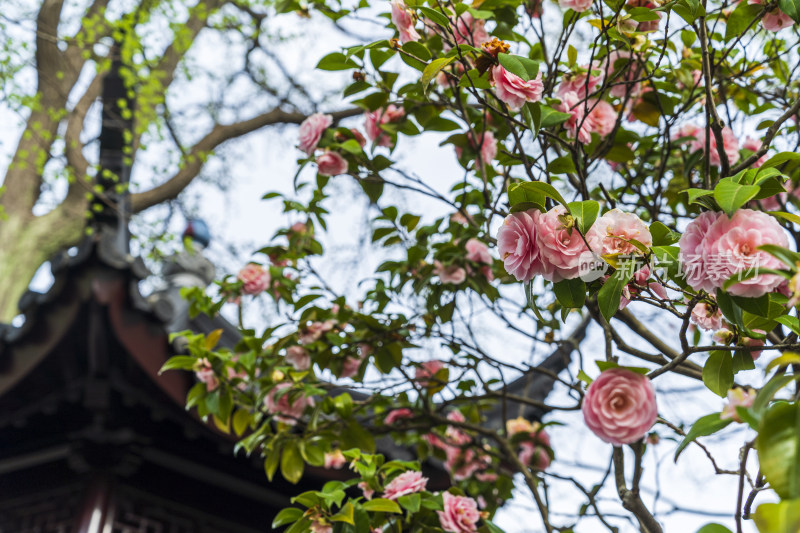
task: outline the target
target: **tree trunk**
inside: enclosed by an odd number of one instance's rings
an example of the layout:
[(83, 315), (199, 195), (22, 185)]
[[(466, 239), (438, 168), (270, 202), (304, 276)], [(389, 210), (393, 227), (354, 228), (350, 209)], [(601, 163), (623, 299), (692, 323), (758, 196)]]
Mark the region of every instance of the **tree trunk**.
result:
[(7, 323), (19, 313), (18, 306), (19, 299), (27, 289), (38, 268), (58, 251), (76, 244), (80, 241), (86, 219), (83, 215), (83, 209), (78, 212), (71, 212), (64, 209), (57, 209), (41, 217), (26, 216), (10, 213), (5, 220), (0, 221), (0, 323)]

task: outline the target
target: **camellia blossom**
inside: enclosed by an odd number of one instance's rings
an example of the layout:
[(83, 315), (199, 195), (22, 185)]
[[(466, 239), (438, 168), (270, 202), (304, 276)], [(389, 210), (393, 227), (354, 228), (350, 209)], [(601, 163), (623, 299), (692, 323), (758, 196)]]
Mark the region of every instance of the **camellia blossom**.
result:
[(491, 69), (491, 77), (497, 97), (506, 104), (513, 110), (519, 110), (525, 102), (536, 102), (541, 100), (543, 89), (543, 84), (541, 80), (541, 72), (539, 72), (536, 78), (526, 81), (520, 77), (508, 71), (499, 64)]
[(384, 424), (388, 425), (392, 425), (396, 422), (403, 419), (408, 419), (413, 417), (413, 412), (408, 408), (401, 408), (392, 410), (384, 419)]
[(736, 407), (742, 407), (747, 408), (752, 406), (755, 400), (757, 393), (754, 389), (737, 387), (728, 391), (727, 396), (728, 403), (725, 406), (720, 414), (720, 418), (724, 420), (731, 419), (741, 424), (743, 421), (736, 410)]
[(561, 96), (561, 103), (556, 106), (557, 110), (571, 115), (563, 125), (571, 138), (577, 138), (581, 143), (588, 144), (591, 140), (591, 133), (594, 129), (594, 125), (591, 117), (586, 115), (587, 103), (580, 98), (573, 92), (568, 92)]
[(624, 212), (618, 209), (612, 209), (597, 219), (587, 233), (586, 238), (594, 252), (603, 255), (629, 255), (642, 253), (632, 240), (637, 241), (646, 247), (652, 246), (652, 236), (648, 228), (636, 214)]
[[(623, 50), (613, 50), (603, 61), (606, 72), (605, 76), (606, 80), (612, 84), (609, 95), (619, 98), (624, 98), (627, 93), (636, 94), (640, 92), (641, 86), (640, 82), (636, 81), (639, 73), (639, 68), (630, 52)], [(621, 75), (616, 75), (619, 70), (625, 70)]]
[(456, 285), (463, 283), (466, 279), (466, 270), (458, 265), (445, 265), (438, 261), (434, 261), (434, 274), (437, 275), (442, 283), (450, 283)]
[(311, 361), (309, 353), (306, 349), (301, 346), (290, 346), (287, 350), (285, 361), (299, 371), (304, 371), (310, 369)]
[(298, 148), (304, 152), (309, 156), (313, 154), (323, 133), (333, 122), (332, 116), (320, 113), (314, 113), (304, 120), (301, 124), (299, 130), (299, 143)]
[[(748, 150), (755, 153), (761, 148), (762, 143), (760, 140), (747, 136), (740, 147), (743, 149)], [(757, 168), (762, 166), (768, 159), (769, 156), (766, 153), (760, 157), (752, 166)]]
[(596, 63), (591, 65), (585, 65), (580, 68), (582, 72), (574, 73), (569, 73), (563, 76), (555, 94), (561, 99), (565, 93), (574, 92), (582, 99), (593, 93), (596, 88), (602, 81), (603, 75)]
[(415, 371), (415, 381), (423, 386), (428, 386), (432, 379), (438, 372), (446, 367), (444, 362), (440, 360), (431, 360), (420, 364)]
[(340, 469), (346, 464), (347, 460), (341, 450), (336, 449), (330, 452), (326, 452), (324, 455), (324, 468), (329, 469)]
[[(782, 262), (767, 252), (758, 249), (761, 245), (771, 244), (787, 248), (790, 244), (786, 232), (774, 218), (767, 214), (749, 209), (739, 209), (730, 219), (724, 214), (719, 215), (705, 232), (699, 245), (694, 244), (698, 236), (693, 237), (686, 250), (683, 248), (686, 235), (680, 240), (682, 266), (689, 284), (696, 290), (700, 288), (721, 288), (729, 278), (738, 273), (745, 273), (751, 269), (783, 269)], [(758, 297), (776, 289), (783, 283), (784, 277), (768, 274), (759, 274), (732, 285), (728, 290), (731, 294), (748, 297)], [(688, 262), (689, 255), (700, 251), (703, 257), (699, 262), (700, 272), (689, 272), (690, 268), (698, 268), (698, 261)], [(703, 281), (696, 286), (693, 282), (698, 279)], [(695, 232), (705, 224), (695, 227)]]
[(363, 482), (358, 483), (357, 487), (361, 489), (365, 499), (370, 500), (374, 494), (375, 491), (371, 488), (367, 482)]
[(255, 295), (261, 293), (269, 287), (270, 281), (270, 272), (260, 265), (254, 263), (250, 263), (243, 267), (237, 275), (238, 279), (243, 282), (243, 293), (250, 295)]
[(604, 100), (597, 100), (593, 99), (588, 101), (589, 114), (588, 118), (594, 132), (598, 134), (601, 138), (609, 135), (614, 129), (618, 118), (618, 114), (612, 105)]
[[(292, 401), (289, 400), (290, 393), (286, 392), (279, 395), (284, 390), (292, 387), (292, 383), (284, 382), (276, 385), (266, 396), (264, 401), (267, 411), (275, 416), (276, 420), (291, 425), (295, 425), (304, 412), (307, 406), (313, 405), (313, 399), (307, 397), (302, 394)], [(275, 396), (279, 396), (277, 400)]]
[(306, 345), (316, 341), (325, 333), (333, 329), (334, 325), (336, 324), (334, 320), (328, 320), (324, 322), (316, 321), (301, 328), (299, 334), (299, 340), (300, 344)]
[(576, 12), (583, 12), (589, 9), (592, 5), (592, 0), (557, 0), (560, 6), (565, 9), (571, 9)]
[(480, 519), (480, 513), (477, 506), (477, 502), (472, 498), (464, 496), (456, 496), (447, 492), (442, 493), (444, 507), (444, 511), (437, 511), (441, 527), (445, 532), (452, 533), (475, 533), (477, 530), (477, 524)]
[(538, 210), (532, 209), (527, 211), (514, 213), (507, 216), (497, 235), (498, 250), (507, 272), (519, 281), (529, 282), (541, 269), (541, 256), (537, 240), (537, 227), (540, 214)]
[(210, 363), (207, 358), (200, 359), (194, 364), (193, 369), (198, 380), (199, 381), (206, 384), (206, 388), (208, 392), (212, 392), (218, 387), (219, 383), (218, 379)]
[(404, 109), (393, 104), (389, 104), (386, 108), (379, 108), (372, 112), (365, 113), (365, 130), (368, 138), (378, 146), (392, 147), (392, 140), (390, 136), (380, 128), (380, 125), (389, 123), (398, 122), (405, 117), (405, 113)]
[[(765, 14), (761, 21), (762, 25), (766, 30), (776, 32), (782, 29), (793, 25), (793, 20), (779, 8), (776, 7)], [(749, 0), (748, 3), (760, 5), (764, 2), (761, 0)]]
[(699, 302), (693, 307), (691, 314), (690, 321), (702, 329), (708, 331), (714, 331), (719, 330), (722, 326), (722, 314), (720, 309), (703, 302)]
[(713, 292), (715, 284), (711, 278), (707, 276), (703, 252), (703, 242), (710, 226), (723, 214), (710, 211), (706, 211), (690, 222), (680, 239), (678, 244), (680, 248), (679, 260), (687, 282), (696, 291), (703, 290), (707, 292)]
[(402, 0), (391, 0), (391, 18), (392, 22), (399, 31), (399, 38), (401, 43), (406, 43), (412, 41), (418, 41), (420, 36), (414, 27), (415, 24), (413, 14), (408, 8)]
[(473, 238), (468, 240), (465, 246), (467, 253), (467, 259), (476, 263), (491, 264), (492, 262), (492, 258), (487, 245), (478, 239)]
[(582, 410), (586, 424), (600, 439), (616, 446), (636, 442), (648, 432), (657, 418), (657, 408), (655, 390), (651, 382), (646, 376), (624, 368), (611, 368), (604, 371), (588, 388), (583, 401)]
[(327, 176), (334, 176), (346, 173), (348, 169), (348, 163), (339, 153), (331, 151), (327, 151), (315, 159), (318, 166), (318, 171), (320, 175)]
[[(467, 135), (469, 145), (475, 150), (479, 150), (480, 157), (483, 164), (491, 164), (491, 163), (497, 155), (497, 143), (496, 139), (491, 131), (487, 131), (481, 134), (480, 139), (477, 143), (473, 141), (473, 137), (471, 133)], [(457, 157), (461, 158), (463, 151), (460, 146), (456, 146), (455, 149)]]
[(453, 28), (455, 36), (455, 40), (456, 44), (467, 44), (479, 48), (483, 44), (491, 40), (489, 35), (485, 28), (485, 20), (474, 18), (472, 14), (467, 11), (457, 18)]
[(556, 282), (566, 279), (573, 279), (579, 276), (582, 256), (588, 249), (584, 240), (576, 228), (565, 226), (565, 219), (568, 215), (565, 207), (558, 205), (547, 212), (537, 217), (536, 244), (539, 251), (539, 262), (542, 266), (541, 273), (545, 280)]
[(311, 523), (310, 528), (311, 533), (332, 533), (333, 529), (332, 525), (324, 522), (315, 520)]
[(384, 498), (391, 500), (395, 500), (402, 496), (418, 492), (424, 491), (427, 484), (428, 478), (424, 477), (421, 472), (415, 471), (407, 471), (396, 477), (384, 487)]
[[(673, 137), (674, 139), (681, 138), (689, 138), (694, 139), (688, 142), (691, 151), (705, 151), (706, 145), (706, 134), (705, 129), (693, 124), (689, 124), (681, 127)], [(740, 159), (738, 139), (732, 129), (726, 126), (722, 129), (723, 147), (730, 165), (734, 164)], [(708, 157), (711, 164), (715, 166), (720, 166), (721, 164), (716, 138), (713, 132), (709, 132), (709, 150)]]

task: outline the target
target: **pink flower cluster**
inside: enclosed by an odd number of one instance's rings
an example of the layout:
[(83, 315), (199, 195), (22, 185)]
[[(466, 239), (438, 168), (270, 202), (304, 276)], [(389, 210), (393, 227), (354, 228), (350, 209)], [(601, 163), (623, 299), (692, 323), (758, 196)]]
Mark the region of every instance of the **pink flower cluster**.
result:
[(313, 399), (302, 395), (302, 394), (290, 402), (290, 392), (280, 393), (292, 387), (292, 384), (288, 382), (281, 382), (271, 389), (264, 399), (265, 406), (268, 413), (275, 415), (275, 419), (286, 424), (295, 425), (304, 412), (306, 407), (314, 405)]
[(391, 137), (379, 127), (384, 124), (399, 122), (405, 117), (405, 112), (403, 108), (390, 104), (385, 109), (381, 108), (365, 114), (365, 130), (368, 138), (378, 146), (391, 147), (393, 143)]
[(452, 533), (475, 533), (477, 530), (477, 524), (481, 517), (476, 501), (470, 497), (453, 495), (448, 492), (443, 492), (443, 497), (444, 511), (437, 511), (441, 527), (445, 532)]
[[(695, 151), (705, 151), (706, 145), (706, 138), (705, 129), (693, 124), (687, 124), (680, 128), (673, 137), (673, 139), (686, 138), (694, 139), (688, 142), (690, 150)], [(727, 126), (722, 129), (723, 149), (730, 165), (734, 164), (740, 159), (738, 139), (732, 130)], [(709, 150), (708, 157), (711, 164), (715, 166), (720, 166), (721, 164), (716, 138), (713, 132), (709, 132)]]
[[(787, 234), (776, 220), (767, 214), (749, 209), (739, 209), (730, 219), (725, 213), (705, 212), (689, 224), (679, 242), (680, 250), (679, 257), (687, 282), (694, 289), (710, 292), (721, 287), (732, 276), (745, 273), (753, 269), (782, 269), (782, 263), (772, 255), (758, 249), (762, 245), (769, 244), (785, 247), (790, 246)], [(732, 285), (728, 290), (731, 294), (747, 297), (758, 297), (776, 289), (784, 283), (783, 277), (769, 274), (759, 274)]]
[(337, 470), (343, 468), (347, 461), (344, 455), (341, 450), (337, 449), (330, 452), (326, 452), (324, 455), (324, 463), (323, 465), (325, 469), (335, 469)]
[(657, 407), (654, 387), (646, 376), (624, 368), (612, 368), (604, 371), (589, 387), (584, 398), (582, 407), (585, 423), (601, 440), (619, 446), (637, 441), (647, 433), (657, 419)]
[(219, 385), (219, 381), (210, 363), (207, 358), (200, 359), (194, 364), (193, 369), (198, 380), (199, 381), (206, 384), (206, 388), (208, 392), (214, 391)]
[(520, 450), (518, 457), (521, 463), (539, 470), (544, 470), (550, 465), (551, 457), (549, 451), (551, 447), (549, 435), (545, 431), (538, 422), (533, 424), (521, 417), (506, 422), (506, 429), (510, 438), (521, 436), (524, 440), (519, 444)]
[(421, 472), (415, 471), (406, 471), (396, 477), (384, 487), (384, 498), (391, 500), (396, 500), (402, 496), (418, 492), (424, 491), (427, 484), (428, 478), (424, 477)]
[(392, 22), (399, 31), (399, 38), (401, 43), (406, 43), (412, 41), (418, 41), (420, 36), (414, 27), (415, 24), (413, 14), (408, 8), (402, 0), (391, 0), (391, 18)]
[[(645, 246), (652, 246), (652, 237), (647, 227), (635, 214), (625, 213), (616, 209), (607, 212), (596, 221), (583, 239), (577, 230), (571, 227), (564, 206), (558, 206), (543, 214), (534, 209), (509, 215), (497, 235), (498, 249), (507, 272), (520, 281), (529, 281), (536, 275), (542, 275), (546, 280), (555, 282), (578, 277), (582, 266), (593, 257), (592, 252), (601, 255), (617, 254), (628, 255), (639, 253), (638, 247), (630, 241), (635, 240)], [(586, 245), (586, 241), (591, 247), (591, 251)]]
[(591, 133), (596, 133), (601, 137), (608, 136), (614, 129), (618, 118), (618, 114), (612, 105), (604, 100), (593, 99), (585, 100), (579, 97), (577, 93), (571, 91), (560, 94), (561, 102), (556, 108), (560, 111), (571, 115), (564, 125), (571, 138), (577, 138), (581, 143), (588, 144), (591, 140)]
[[(474, 477), (480, 481), (491, 482), (495, 480), (497, 475), (486, 471), (491, 465), (491, 457), (469, 445), (473, 442), (473, 438), (456, 426), (448, 426), (443, 439), (433, 433), (424, 436), (430, 445), (445, 452), (445, 467), (455, 481), (459, 481)], [(451, 422), (460, 423), (466, 422), (463, 414), (458, 411), (452, 411), (446, 416)]]
[(525, 102), (536, 102), (541, 100), (543, 89), (543, 84), (541, 80), (541, 72), (533, 79), (526, 81), (517, 75), (510, 72), (500, 65), (496, 65), (491, 70), (491, 79), (494, 86), (497, 97), (506, 104), (513, 110), (519, 110)]
[(250, 263), (241, 269), (237, 276), (238, 279), (243, 282), (243, 293), (250, 295), (255, 295), (261, 293), (269, 287), (270, 281), (270, 272), (260, 265), (254, 263)]

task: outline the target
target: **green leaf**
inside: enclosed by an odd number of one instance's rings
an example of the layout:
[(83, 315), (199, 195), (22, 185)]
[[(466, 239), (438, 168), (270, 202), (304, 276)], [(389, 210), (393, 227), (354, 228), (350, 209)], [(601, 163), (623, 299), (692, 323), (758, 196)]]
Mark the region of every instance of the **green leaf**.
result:
[(715, 194), (709, 190), (696, 188), (692, 188), (682, 191), (687, 194), (689, 206), (696, 203), (702, 205), (697, 199)]
[(339, 52), (333, 52), (323, 57), (316, 66), (317, 69), (329, 71), (347, 70), (352, 69), (359, 68), (359, 65), (350, 58)]
[(504, 53), (499, 53), (498, 58), (501, 65), (508, 71), (518, 76), (526, 81), (537, 77), (540, 64), (526, 57), (512, 55)]
[(795, 214), (782, 211), (769, 211), (768, 214), (784, 219), (792, 223), (800, 225), (800, 216)]
[(304, 469), (305, 463), (295, 441), (286, 444), (281, 459), (281, 473), (284, 478), (291, 483), (295, 484), (301, 479)]
[(567, 205), (571, 213), (579, 230), (585, 235), (589, 230), (599, 215), (600, 207), (599, 203), (593, 200), (586, 201), (581, 201), (571, 202)]
[(272, 528), (275, 528), (283, 526), (287, 524), (295, 522), (303, 516), (303, 511), (298, 508), (291, 507), (283, 509), (277, 514), (272, 523)]
[(439, 11), (424, 6), (420, 6), (416, 9), (418, 9), (429, 19), (444, 28), (448, 28), (450, 24), (449, 18)]
[(430, 51), (424, 45), (419, 42), (415, 41), (410, 41), (402, 45), (402, 50), (407, 52), (411, 54), (424, 61), (428, 61), (432, 58)]
[(601, 313), (608, 322), (618, 310), (620, 305), (622, 292), (634, 273), (632, 268), (627, 268), (626, 265), (621, 265), (621, 267), (612, 274), (605, 282), (599, 291), (597, 297), (598, 303)]
[(526, 198), (528, 192), (533, 193), (532, 197), (548, 197), (553, 199), (564, 206), (569, 210), (568, 204), (557, 190), (551, 185), (545, 182), (537, 181), (531, 182), (523, 182), (512, 185), (509, 189), (509, 198), (511, 199), (512, 193), (517, 197), (521, 196), (516, 192), (520, 190), (526, 192)]
[(761, 419), (756, 445), (761, 471), (770, 484), (771, 488), (783, 499), (800, 498), (800, 403), (777, 402), (769, 408)]
[(704, 384), (713, 392), (721, 397), (726, 397), (728, 391), (734, 383), (734, 378), (731, 353), (725, 351), (717, 350), (710, 352), (709, 357), (704, 366), (702, 375)]
[(800, 0), (779, 0), (778, 5), (781, 11), (793, 19), (796, 23), (800, 23)]
[(653, 245), (662, 246), (671, 245), (679, 241), (681, 234), (672, 230), (662, 223), (657, 221), (651, 224), (649, 228), (652, 237)]
[(553, 160), (548, 164), (546, 169), (549, 174), (563, 174), (574, 173), (576, 169), (571, 155), (564, 155)]
[(402, 513), (400, 506), (395, 502), (391, 500), (382, 498), (376, 498), (362, 503), (362, 506), (365, 510), (373, 512)]
[(499, 527), (490, 521), (488, 520), (484, 520), (484, 522), (487, 528), (489, 533), (505, 533), (504, 530)]
[(780, 165), (789, 161), (796, 162), (800, 162), (800, 153), (788, 152), (783, 152), (775, 155), (768, 159), (760, 168), (764, 169), (776, 167)]
[(455, 60), (455, 56), (449, 57), (438, 58), (432, 61), (424, 68), (421, 79), (422, 87), (427, 87), (443, 68)]
[(794, 269), (800, 261), (800, 253), (795, 252), (779, 246), (770, 244), (758, 246), (759, 250), (765, 251), (781, 261), (788, 266)]
[(347, 502), (343, 508), (329, 519), (332, 522), (343, 522), (351, 525), (355, 525), (354, 520), (354, 508), (353, 503)]
[(757, 526), (760, 533), (787, 533), (800, 531), (800, 499), (782, 501), (778, 503), (767, 503), (761, 504), (753, 515), (753, 519)]
[(730, 322), (744, 329), (744, 326), (742, 318), (742, 310), (733, 301), (729, 294), (717, 288), (716, 295), (716, 301), (724, 317)]
[(168, 370), (176, 369), (191, 370), (198, 360), (196, 357), (188, 356), (174, 356), (167, 360), (158, 372), (160, 374)]
[(768, 294), (765, 294), (758, 298), (750, 298), (735, 296), (731, 295), (731, 299), (742, 309), (749, 312), (762, 317), (768, 317), (770, 310), (770, 305), (769, 307), (770, 300)]
[(791, 364), (800, 364), (800, 354), (794, 352), (790, 352), (786, 351), (780, 356), (772, 360), (767, 366), (765, 370), (767, 373), (776, 367), (781, 366), (787, 366)]
[(722, 210), (730, 216), (737, 210), (757, 195), (760, 189), (758, 185), (745, 185), (737, 183), (730, 178), (723, 178), (717, 185), (714, 190), (714, 197)]
[(561, 124), (573, 116), (569, 113), (564, 113), (547, 106), (540, 106), (541, 117), (540, 120), (539, 128), (547, 128)]
[(685, 448), (692, 442), (699, 437), (711, 435), (722, 429), (731, 423), (731, 419), (724, 420), (720, 418), (720, 413), (714, 413), (704, 416), (695, 421), (691, 428), (684, 439), (679, 445), (676, 450), (674, 458), (676, 460)]
[(553, 288), (556, 298), (562, 306), (569, 308), (582, 308), (585, 302), (586, 294), (586, 285), (584, 281), (579, 278), (569, 279), (554, 283)]
[[(728, 42), (741, 35), (754, 19), (761, 10), (761, 6), (756, 4), (749, 4), (745, 2), (740, 2), (727, 19), (726, 23), (725, 42)], [(757, 22), (750, 28), (757, 28)]]
[(421, 495), (418, 493), (411, 494), (399, 497), (397, 501), (400, 505), (402, 507), (411, 513), (415, 513), (419, 511), (421, 506)]
[(755, 366), (752, 355), (747, 351), (743, 350), (738, 350), (733, 353), (733, 357), (732, 362), (734, 375), (735, 374), (739, 373), (737, 372), (755, 369)]
[(619, 368), (629, 370), (640, 374), (645, 375), (649, 373), (650, 369), (643, 367), (633, 367), (620, 365), (614, 361), (596, 360), (595, 362), (601, 372), (610, 369), (615, 368)]
[(271, 482), (273, 478), (278, 466), (281, 453), (279, 448), (275, 447), (268, 452), (264, 462), (264, 467), (267, 478)]

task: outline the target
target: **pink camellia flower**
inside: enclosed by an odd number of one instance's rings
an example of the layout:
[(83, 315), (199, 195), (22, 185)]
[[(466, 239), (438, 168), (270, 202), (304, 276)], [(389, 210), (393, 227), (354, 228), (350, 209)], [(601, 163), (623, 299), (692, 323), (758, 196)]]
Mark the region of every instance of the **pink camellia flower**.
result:
[(496, 65), (491, 70), (491, 77), (497, 97), (502, 101), (507, 104), (510, 109), (515, 110), (519, 110), (526, 101), (532, 102), (536, 102), (540, 100), (543, 92), (543, 85), (540, 72), (535, 79), (525, 81), (517, 75), (510, 72), (500, 65)]
[(567, 212), (565, 207), (558, 205), (547, 212), (538, 216), (536, 232), (536, 245), (539, 251), (539, 258), (542, 266), (541, 273), (546, 280), (556, 282), (566, 279), (573, 279), (579, 276), (583, 254), (589, 250), (577, 229), (565, 225)]
[(646, 247), (652, 246), (652, 236), (648, 228), (638, 216), (632, 213), (623, 212), (618, 209), (612, 209), (597, 219), (587, 233), (586, 238), (594, 252), (604, 255), (630, 255), (643, 253), (631, 240), (637, 241)]
[(743, 421), (736, 411), (736, 407), (741, 407), (748, 408), (752, 406), (757, 394), (755, 390), (750, 388), (745, 389), (738, 387), (728, 391), (727, 396), (728, 402), (725, 406), (720, 414), (720, 418), (724, 420), (731, 419), (741, 424)]
[(347, 460), (341, 450), (337, 449), (330, 452), (326, 452), (324, 455), (324, 469), (340, 469), (346, 464)]
[(722, 326), (722, 314), (719, 308), (715, 308), (708, 304), (703, 302), (701, 302), (696, 304), (692, 310), (690, 318), (692, 322), (702, 329), (708, 331), (714, 331), (719, 330)]
[(299, 371), (304, 371), (310, 369), (311, 361), (309, 353), (306, 349), (301, 346), (290, 346), (287, 350), (285, 358), (285, 361)]
[(238, 279), (243, 282), (243, 293), (251, 295), (255, 295), (260, 293), (267, 289), (270, 283), (270, 278), (269, 271), (264, 268), (260, 265), (254, 263), (250, 263), (243, 267), (237, 275)]
[(467, 253), (467, 259), (476, 263), (491, 264), (492, 262), (492, 257), (486, 244), (479, 240), (471, 237), (467, 242), (465, 246)]
[[(704, 138), (704, 130), (695, 124), (685, 124), (678, 129), (672, 136), (672, 140), (684, 139), (685, 142), (689, 142), (693, 150), (695, 149), (695, 143), (697, 143), (701, 137)], [(698, 144), (696, 149), (700, 149)], [(692, 139), (688, 141), (687, 139)]]
[(324, 322), (316, 321), (301, 328), (299, 334), (299, 340), (300, 344), (306, 345), (316, 341), (316, 340), (320, 339), (323, 334), (333, 329), (335, 322), (334, 320), (328, 320)]
[[(765, 345), (764, 339), (758, 339), (746, 337), (741, 341), (745, 347), (751, 348), (750, 354), (755, 362), (760, 356), (763, 350), (752, 350), (752, 348), (756, 348), (761, 347)], [(754, 332), (762, 334), (767, 334), (764, 330), (755, 329)]]
[(348, 163), (338, 152), (328, 151), (316, 158), (316, 162), (318, 166), (318, 171), (320, 175), (327, 176), (334, 176), (346, 173), (348, 169)]
[[(706, 145), (706, 136), (705, 129), (693, 124), (689, 124), (681, 127), (672, 138), (690, 138), (694, 139), (688, 142), (689, 146), (692, 151), (705, 151)], [(732, 130), (727, 126), (722, 129), (723, 144), (724, 150), (730, 165), (735, 163), (740, 159), (738, 139)], [(709, 135), (709, 162), (715, 166), (720, 166), (721, 162), (717, 148), (717, 144), (715, 136), (712, 131)]]
[(366, 500), (370, 500), (374, 494), (375, 491), (371, 488), (367, 482), (363, 482), (358, 483), (357, 487), (361, 489), (364, 496)]
[(423, 491), (425, 490), (428, 478), (422, 476), (422, 473), (417, 471), (407, 471), (396, 477), (384, 487), (384, 498), (391, 500), (395, 500), (402, 496)]
[(443, 492), (444, 511), (437, 511), (437, 512), (442, 529), (446, 532), (451, 533), (475, 533), (477, 530), (477, 523), (480, 519), (480, 513), (477, 507), (477, 503), (474, 499), (464, 496), (457, 496), (453, 495), (448, 492)]
[(591, 117), (586, 115), (587, 103), (581, 100), (575, 92), (568, 92), (561, 96), (561, 103), (556, 106), (556, 110), (572, 115), (563, 125), (571, 138), (576, 138), (582, 143), (586, 144), (591, 142), (591, 133), (594, 129), (594, 125)]
[[(699, 276), (705, 276), (713, 288), (720, 288), (729, 278), (738, 273), (744, 273), (753, 268), (776, 269), (784, 268), (782, 262), (766, 252), (759, 250), (758, 247), (767, 244), (788, 247), (789, 241), (786, 233), (777, 221), (769, 215), (749, 209), (739, 209), (730, 220), (726, 215), (721, 215), (709, 227), (701, 243), (703, 271)], [(779, 287), (785, 279), (780, 276), (767, 274), (761, 274), (732, 285), (728, 290), (731, 294), (747, 297), (758, 297)]]
[(290, 401), (290, 393), (282, 393), (277, 400), (276, 397), (280, 392), (292, 387), (292, 383), (284, 382), (276, 385), (266, 396), (264, 400), (267, 411), (271, 414), (275, 415), (275, 419), (281, 422), (291, 425), (295, 425), (304, 412), (307, 406), (313, 405), (313, 399), (307, 397), (303, 395), (298, 396), (294, 401)]
[[(766, 30), (776, 32), (782, 29), (793, 25), (793, 20), (776, 6), (775, 8), (765, 14), (764, 18), (761, 21), (762, 25)], [(748, 3), (761, 5), (764, 2), (761, 0), (749, 0)]]
[[(481, 134), (480, 141), (477, 143), (473, 141), (473, 137), (471, 133), (467, 134), (468, 141), (470, 145), (474, 150), (478, 150), (480, 148), (479, 152), (481, 161), (484, 164), (491, 164), (497, 154), (497, 142), (492, 131), (487, 131)], [(460, 146), (456, 146), (455, 149), (457, 157), (461, 158), (463, 150)]]
[(432, 360), (421, 363), (415, 372), (415, 381), (424, 386), (428, 386), (432, 379), (438, 372), (446, 367), (444, 362), (440, 360)]
[(562, 79), (558, 87), (556, 94), (561, 99), (565, 93), (572, 92), (576, 93), (581, 99), (585, 98), (593, 92), (602, 81), (603, 75), (596, 63), (591, 65), (585, 65), (581, 67), (581, 72), (575, 73), (567, 73)]
[(378, 146), (388, 147), (392, 146), (392, 140), (390, 136), (380, 128), (380, 125), (390, 123), (398, 122), (405, 117), (405, 112), (403, 108), (390, 104), (385, 109), (380, 108), (372, 112), (365, 113), (365, 130), (368, 138)]
[(613, 131), (617, 121), (618, 114), (612, 105), (604, 100), (590, 100), (587, 107), (590, 109), (588, 118), (595, 132), (601, 137), (606, 137)]
[[(623, 98), (627, 93), (636, 94), (640, 92), (641, 85), (640, 82), (634, 82), (639, 76), (639, 67), (629, 51), (621, 50), (614, 50), (605, 57), (604, 64), (606, 72), (605, 76), (606, 81), (612, 84), (609, 95), (619, 98)], [(625, 70), (621, 75), (616, 75), (619, 70)]]
[[(741, 148), (756, 153), (761, 147), (762, 143), (761, 141), (748, 136), (743, 142)], [(766, 153), (758, 159), (752, 166), (757, 168), (762, 166), (768, 159), (769, 156)]]
[(325, 129), (331, 126), (333, 122), (332, 116), (319, 113), (314, 113), (304, 120), (301, 124), (299, 130), (299, 143), (298, 148), (304, 152), (309, 156), (313, 154)]
[(711, 293), (716, 286), (707, 273), (703, 253), (703, 242), (710, 226), (724, 214), (708, 211), (702, 213), (695, 219), (690, 222), (680, 239), (678, 244), (680, 248), (679, 261), (687, 282), (695, 291), (704, 290)]
[(589, 387), (584, 398), (582, 410), (586, 424), (600, 439), (616, 446), (632, 443), (642, 438), (653, 425), (657, 417), (657, 407), (654, 387), (646, 376), (624, 368), (611, 368), (604, 371)]
[(210, 363), (207, 358), (202, 358), (195, 363), (193, 367), (195, 373), (198, 380), (199, 381), (206, 384), (206, 388), (209, 393), (213, 391), (218, 387), (219, 382)]
[(406, 43), (412, 41), (418, 41), (420, 36), (414, 27), (415, 24), (413, 15), (402, 0), (391, 0), (391, 18), (392, 22), (399, 31), (399, 38), (401, 43)]
[(551, 461), (550, 457), (546, 450), (546, 449), (531, 442), (524, 442), (520, 444), (521, 450), (518, 457), (521, 462), (538, 470), (543, 470), (547, 469)]
[(384, 419), (384, 424), (388, 425), (392, 425), (396, 422), (403, 419), (408, 419), (413, 418), (413, 413), (411, 409), (405, 408), (393, 409)]
[(342, 367), (341, 377), (346, 378), (351, 378), (357, 374), (362, 364), (363, 358), (357, 357), (346, 357)]
[(537, 241), (537, 231), (538, 220), (541, 215), (538, 210), (532, 209), (527, 211), (510, 214), (505, 220), (498, 232), (497, 238), (499, 255), (503, 262), (507, 272), (519, 281), (529, 281), (542, 269), (542, 256)]
[(479, 48), (482, 44), (491, 40), (490, 36), (485, 29), (485, 20), (481, 19), (475, 19), (472, 14), (467, 11), (457, 18), (454, 26), (455, 42), (460, 45), (467, 44)]
[(576, 12), (583, 12), (589, 9), (592, 5), (592, 0), (557, 0), (560, 6), (565, 9), (571, 9)]
[(448, 283), (456, 285), (463, 283), (466, 279), (466, 273), (465, 269), (457, 265), (443, 265), (440, 261), (436, 260), (434, 263), (434, 274), (437, 275), (442, 283)]

